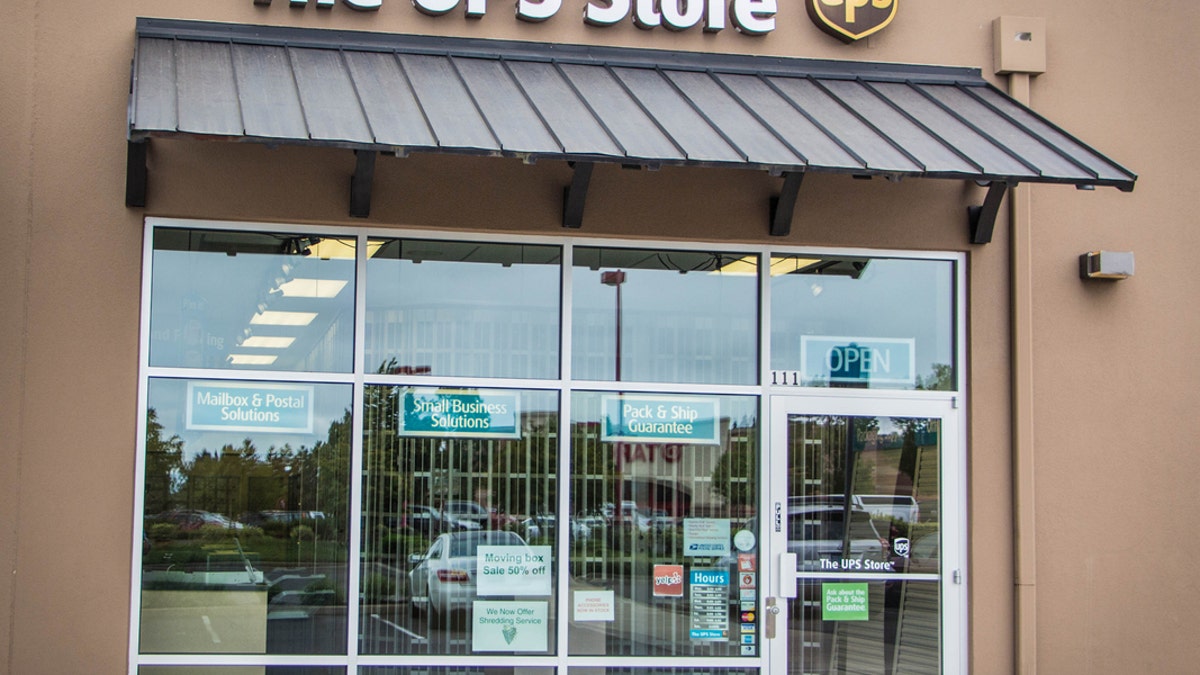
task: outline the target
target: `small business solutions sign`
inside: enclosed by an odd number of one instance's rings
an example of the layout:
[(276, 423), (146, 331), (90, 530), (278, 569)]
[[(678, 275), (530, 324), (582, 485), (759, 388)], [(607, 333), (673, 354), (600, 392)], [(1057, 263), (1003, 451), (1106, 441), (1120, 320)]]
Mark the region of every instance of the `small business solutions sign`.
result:
[[(700, 26), (706, 32), (720, 32), (730, 24), (739, 32), (748, 35), (763, 35), (775, 30), (780, 0), (587, 0), (583, 10), (583, 21), (588, 25), (604, 27), (630, 20), (641, 29), (665, 28), (672, 31), (684, 31)], [(883, 30), (895, 16), (899, 0), (803, 0), (811, 20), (824, 31), (847, 43)], [(443, 16), (459, 10), (468, 18), (481, 19), (488, 11), (488, 0), (410, 0), (416, 10), (429, 16)], [(515, 0), (516, 18), (530, 22), (542, 22), (557, 15), (563, 7), (564, 0)], [(358, 11), (379, 11), (385, 0), (341, 0), (345, 5)], [(318, 9), (329, 9), (337, 4), (337, 0), (311, 0)], [(302, 9), (310, 5), (310, 0), (288, 0), (289, 7)], [(255, 5), (271, 5), (273, 0), (253, 0)], [(795, 7), (790, 2), (784, 2), (785, 7)]]

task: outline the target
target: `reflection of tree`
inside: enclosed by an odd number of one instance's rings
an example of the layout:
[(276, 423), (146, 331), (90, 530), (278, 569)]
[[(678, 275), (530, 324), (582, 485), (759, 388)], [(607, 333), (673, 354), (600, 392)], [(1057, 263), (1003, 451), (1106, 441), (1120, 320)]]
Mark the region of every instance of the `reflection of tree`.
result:
[(755, 504), (757, 500), (757, 473), (756, 450), (742, 446), (736, 446), (721, 455), (712, 474), (712, 490), (724, 498), (730, 507), (745, 507)]
[[(557, 446), (552, 432), (557, 428), (555, 415), (542, 412), (523, 412), (517, 422), (522, 437), (516, 439), (471, 437), (470, 433), (429, 436), (399, 435), (401, 414), (408, 429), (432, 429), (430, 405), (422, 413), (412, 401), (452, 396), (466, 404), (486, 402), (482, 393), (462, 390), (432, 392), (426, 388), (409, 386), (369, 386), (364, 395), (364, 513), (383, 522), (399, 522), (391, 516), (403, 514), (407, 505), (426, 505), (439, 508), (448, 500), (478, 501), (482, 504), (512, 513), (530, 513), (553, 508), (557, 499), (551, 477), (557, 473)], [(391, 372), (397, 367), (393, 359), (380, 365), (380, 372)]]
[(342, 418), (331, 423), (326, 438), (309, 447), (294, 449), (287, 444), (260, 452), (251, 438), (246, 438), (239, 445), (227, 444), (215, 452), (206, 448), (184, 460), (184, 442), (176, 435), (163, 440), (163, 428), (152, 408), (148, 414), (145, 512), (149, 515), (176, 509), (216, 512), (232, 519), (246, 518), (260, 511), (276, 510), (295, 511), (320, 511), (326, 514), (322, 527), (322, 536), (342, 539), (347, 528), (350, 443), (352, 415), (350, 409), (345, 411)]
[(147, 412), (147, 428), (144, 509), (145, 514), (153, 514), (168, 510), (171, 504), (173, 489), (180, 478), (179, 473), (182, 463), (183, 442), (177, 434), (164, 439), (164, 427), (158, 420), (156, 410), (150, 407)]
[(953, 370), (949, 364), (933, 363), (932, 368), (933, 372), (926, 378), (917, 377), (916, 389), (921, 390), (950, 391), (954, 389)]
[(816, 416), (793, 418), (792, 424), (798, 427), (791, 435), (794, 443), (790, 451), (792, 456), (789, 462), (792, 474), (789, 478), (790, 490), (793, 495), (831, 495), (873, 491), (876, 468), (874, 462), (862, 456), (862, 450), (873, 447), (878, 443), (879, 421), (876, 417)]

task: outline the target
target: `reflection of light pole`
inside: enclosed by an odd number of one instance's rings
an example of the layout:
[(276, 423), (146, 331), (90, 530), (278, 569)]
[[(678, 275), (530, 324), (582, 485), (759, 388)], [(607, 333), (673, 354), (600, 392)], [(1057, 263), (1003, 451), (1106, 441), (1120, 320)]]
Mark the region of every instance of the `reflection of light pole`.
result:
[(616, 339), (615, 369), (616, 381), (621, 381), (621, 358), (622, 354), (621, 329), (621, 287), (625, 280), (625, 273), (620, 270), (601, 272), (601, 284), (615, 287), (616, 291), (616, 331), (615, 335)]

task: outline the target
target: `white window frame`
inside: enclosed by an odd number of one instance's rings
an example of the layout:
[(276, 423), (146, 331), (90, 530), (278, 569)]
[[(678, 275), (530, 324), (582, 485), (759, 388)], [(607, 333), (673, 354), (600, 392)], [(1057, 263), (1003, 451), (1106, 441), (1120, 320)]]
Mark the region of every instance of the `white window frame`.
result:
[[(363, 655), (358, 654), (359, 594), (347, 593), (347, 653), (342, 655), (142, 654), (138, 652), (141, 594), (141, 544), (143, 532), (146, 415), (149, 380), (157, 378), (329, 383), (352, 384), (354, 410), (351, 445), (350, 524), (348, 589), (360, 586), (361, 536), (362, 414), (364, 387), (377, 384), (416, 384), (428, 386), (433, 380), (427, 376), (385, 375), (364, 372), (364, 349), (367, 257), (359, 255), (356, 265), (353, 372), (346, 373), (177, 368), (149, 366), (150, 311), (154, 229), (162, 227), (311, 234), (357, 238), (359, 251), (365, 251), (368, 238), (409, 238), (551, 245), (561, 247), (560, 373), (556, 379), (480, 378), (454, 377), (436, 378), (437, 384), (560, 392), (559, 438), (570, 438), (571, 392), (581, 390), (676, 394), (680, 393), (755, 396), (759, 401), (759, 427), (764, 459), (771, 456), (770, 412), (775, 396), (874, 398), (881, 401), (952, 400), (962, 418), (958, 452), (966, 458), (965, 389), (966, 259), (963, 253), (762, 244), (723, 241), (631, 240), (576, 236), (524, 235), (432, 230), (146, 217), (143, 236), (137, 431), (130, 583), (129, 674), (136, 675), (139, 666), (164, 665), (252, 666), (263, 665), (345, 667), (347, 675), (356, 675), (360, 666), (460, 666), (509, 665), (553, 668), (563, 675), (573, 666), (760, 668), (765, 675), (768, 662), (761, 649), (756, 657), (692, 657), (664, 659), (656, 657), (569, 656), (567, 652), (570, 609), (566, 560), (560, 560), (557, 591), (557, 655), (522, 657), (511, 656)], [(574, 380), (571, 374), (573, 249), (577, 247), (593, 247), (742, 252), (759, 255), (759, 385), (708, 385)], [(772, 253), (941, 260), (955, 262), (954, 297), (956, 391), (858, 390), (770, 386), (770, 275), (766, 274)], [(966, 605), (954, 610), (963, 626), (960, 644), (945, 646), (945, 659), (963, 664), (959, 672), (967, 672)], [(570, 465), (570, 446), (560, 443), (559, 470), (565, 473)], [(568, 551), (569, 528), (558, 528), (558, 551)], [(569, 512), (569, 493), (559, 489), (559, 513)], [(956, 476), (965, 492), (965, 467)], [(966, 537), (961, 540), (965, 573)]]

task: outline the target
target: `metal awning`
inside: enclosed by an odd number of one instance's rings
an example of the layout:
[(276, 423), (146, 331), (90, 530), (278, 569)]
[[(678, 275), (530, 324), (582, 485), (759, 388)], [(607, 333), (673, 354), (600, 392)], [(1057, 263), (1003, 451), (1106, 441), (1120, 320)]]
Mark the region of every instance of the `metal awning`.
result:
[(809, 171), (898, 178), (907, 176), (970, 180), (992, 185), (983, 208), (973, 216), (973, 240), (986, 240), (1004, 190), (1023, 181), (1132, 189), (1137, 177), (989, 84), (977, 69), (813, 60), (263, 26), (139, 18), (129, 113), (129, 175), (127, 203), (145, 205), (147, 139), (182, 136), (233, 141), (342, 147), (359, 155), (351, 199), (351, 215), (367, 216), (375, 154), (429, 152), (571, 161), (576, 173), (564, 204), (564, 225), (579, 227), (591, 169), (598, 161), (653, 168), (669, 165), (754, 168), (785, 177), (777, 209), (772, 209), (771, 233), (786, 234), (802, 178)]

